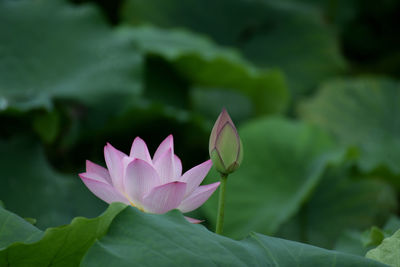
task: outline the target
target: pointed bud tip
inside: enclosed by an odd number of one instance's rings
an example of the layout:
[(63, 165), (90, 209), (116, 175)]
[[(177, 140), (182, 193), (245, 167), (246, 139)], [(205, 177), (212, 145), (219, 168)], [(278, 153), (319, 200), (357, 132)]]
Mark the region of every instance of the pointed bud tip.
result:
[(234, 124), (229, 114), (225, 108), (223, 108), (219, 116), (218, 120), (217, 120), (219, 125), (222, 126), (226, 124), (226, 122), (230, 122), (234, 127)]
[(237, 169), (240, 165), (242, 161), (243, 155), (242, 144), (237, 130), (226, 109), (223, 108), (213, 128), (210, 136), (209, 149), (210, 157), (213, 163), (215, 168), (221, 173), (227, 174), (231, 173)]
[(236, 128), (226, 109), (224, 108), (223, 108), (216, 121), (217, 122), (215, 122), (210, 135), (209, 146), (209, 150), (211, 154), (211, 150), (215, 147), (216, 140), (218, 135), (221, 130), (225, 125), (225, 124), (229, 122), (233, 127), (236, 131)]

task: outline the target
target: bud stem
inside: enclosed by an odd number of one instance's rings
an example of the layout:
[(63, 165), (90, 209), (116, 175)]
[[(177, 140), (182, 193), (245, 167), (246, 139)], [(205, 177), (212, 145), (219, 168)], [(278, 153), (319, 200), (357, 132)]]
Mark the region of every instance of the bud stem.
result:
[(221, 183), (219, 189), (219, 197), (218, 212), (217, 216), (216, 233), (222, 235), (223, 230), (224, 216), (225, 199), (226, 185), (228, 174), (222, 174), (221, 172)]

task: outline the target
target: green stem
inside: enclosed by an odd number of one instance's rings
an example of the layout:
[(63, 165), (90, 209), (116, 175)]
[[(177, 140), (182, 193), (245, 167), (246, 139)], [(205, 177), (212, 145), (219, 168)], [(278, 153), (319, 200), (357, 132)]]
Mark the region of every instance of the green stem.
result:
[(218, 212), (217, 217), (216, 234), (220, 234), (221, 235), (223, 231), (224, 215), (226, 187), (226, 183), (228, 176), (227, 174), (221, 174), (221, 182), (219, 190), (219, 197)]

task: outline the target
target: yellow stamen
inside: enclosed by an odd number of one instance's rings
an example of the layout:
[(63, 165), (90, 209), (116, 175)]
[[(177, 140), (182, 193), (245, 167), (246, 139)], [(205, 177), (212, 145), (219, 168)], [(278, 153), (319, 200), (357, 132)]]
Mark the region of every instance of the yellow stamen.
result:
[(131, 205), (131, 206), (135, 207), (140, 210), (140, 211), (145, 212), (144, 209), (135, 205), (129, 200), (129, 202)]

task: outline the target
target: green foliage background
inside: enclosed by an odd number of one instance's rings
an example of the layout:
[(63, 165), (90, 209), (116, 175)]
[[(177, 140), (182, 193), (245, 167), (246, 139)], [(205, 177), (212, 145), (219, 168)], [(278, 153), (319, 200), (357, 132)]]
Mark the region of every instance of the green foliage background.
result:
[[(238, 128), (244, 145), (244, 160), (241, 168), (228, 179), (225, 235), (238, 241), (209, 237), (206, 229), (183, 226), (188, 235), (199, 235), (198, 247), (209, 238), (218, 246), (228, 246), (231, 253), (242, 251), (234, 262), (239, 266), (241, 260), (252, 257), (254, 266), (262, 262), (261, 251), (248, 249), (254, 241), (275, 251), (271, 246), (280, 242), (252, 232), (278, 237), (362, 256), (399, 228), (400, 156), (400, 36), (396, 21), (400, 6), (399, 1), (286, 0), (280, 1), (258, 0), (212, 1), (146, 0), (102, 1), (0, 0), (0, 199), (6, 209), (0, 212), (0, 263), (13, 263), (12, 255), (24, 252), (27, 258), (46, 247), (46, 242), (60, 242), (66, 246), (67, 260), (55, 252), (62, 259), (56, 265), (71, 263), (84, 266), (100, 266), (96, 260), (106, 246), (109, 252), (101, 262), (123, 266), (109, 251), (121, 251), (125, 264), (137, 261), (128, 252), (135, 244), (126, 247), (120, 227), (129, 224), (128, 216), (151, 224), (156, 219), (116, 205), (96, 219), (76, 219), (65, 228), (48, 228), (70, 223), (77, 216), (96, 217), (108, 206), (92, 195), (76, 175), (83, 171), (86, 158), (104, 166), (103, 147), (107, 141), (122, 151), (128, 151), (135, 136), (143, 137), (152, 152), (168, 134), (174, 134), (175, 148), (185, 171), (208, 158), (208, 138), (214, 121), (223, 107), (227, 108)], [(291, 266), (279, 252), (294, 245), (293, 259), (308, 266), (311, 253), (330, 258), (336, 252), (321, 250), (296, 254), (304, 245), (284, 243), (276, 248), (277, 264)], [(215, 223), (217, 199), (216, 194), (191, 216), (205, 220), (204, 225), (213, 231)], [(77, 248), (62, 241), (63, 231), (75, 231), (76, 241), (84, 231), (87, 244)], [(188, 253), (180, 263), (209, 264), (201, 258), (208, 254), (204, 250), (194, 258)], [(54, 255), (50, 251), (48, 256), (26, 263), (15, 261), (15, 266), (48, 264)], [(170, 224), (185, 224), (179, 214), (173, 212), (159, 218)], [(128, 235), (150, 246), (155, 245), (132, 230)], [(206, 179), (207, 184), (219, 178), (213, 169)], [(347, 253), (337, 258), (354, 267)], [(36, 219), (36, 225), (32, 226), (19, 217)], [(167, 224), (159, 234), (170, 231)], [(355, 258), (356, 263), (364, 266), (361, 258)], [(90, 227), (96, 227), (96, 232), (86, 232)], [(141, 259), (148, 263), (150, 257)]]

